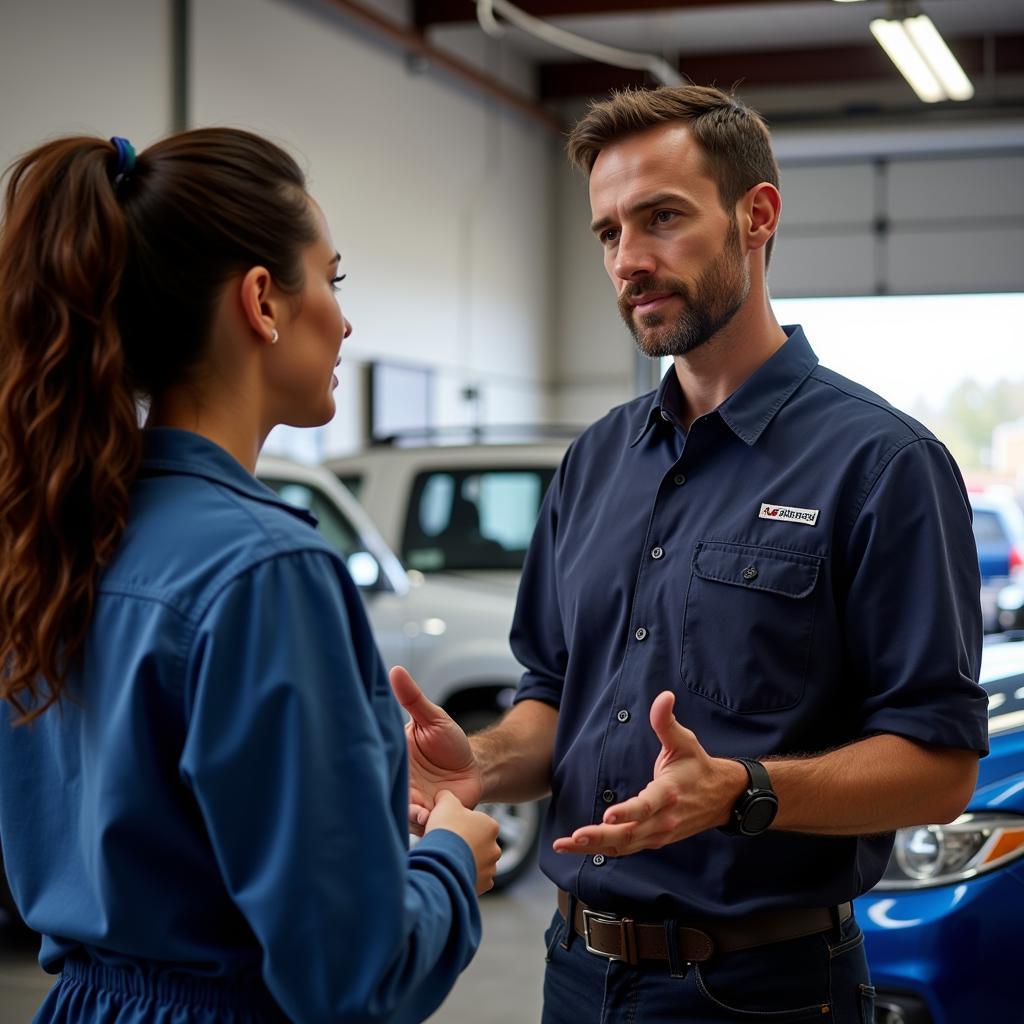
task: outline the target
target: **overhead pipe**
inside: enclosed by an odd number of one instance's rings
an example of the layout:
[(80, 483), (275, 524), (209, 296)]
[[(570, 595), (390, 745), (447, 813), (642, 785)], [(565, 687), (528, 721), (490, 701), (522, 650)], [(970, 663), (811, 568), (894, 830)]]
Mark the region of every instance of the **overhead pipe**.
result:
[(684, 77), (662, 57), (613, 47), (562, 29), (530, 14), (505, 0), (477, 0), (477, 17), (482, 30), (491, 36), (500, 37), (505, 31), (495, 17), (495, 11), (522, 31), (551, 45), (591, 60), (626, 69), (646, 71), (663, 85), (676, 86), (684, 84)]
[(540, 104), (466, 62), (445, 52), (427, 41), (421, 34), (394, 22), (355, 0), (323, 0), (331, 7), (403, 51), (410, 57), (438, 67), (455, 78), (558, 134), (564, 132), (564, 126), (560, 119)]

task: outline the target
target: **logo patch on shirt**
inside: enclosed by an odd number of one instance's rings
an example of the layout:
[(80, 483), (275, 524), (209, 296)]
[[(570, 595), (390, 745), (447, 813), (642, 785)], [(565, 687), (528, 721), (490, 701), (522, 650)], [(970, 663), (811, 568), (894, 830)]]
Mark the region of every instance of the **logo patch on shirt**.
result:
[(784, 506), (768, 503), (761, 503), (759, 518), (772, 520), (796, 522), (812, 526), (816, 525), (820, 510)]

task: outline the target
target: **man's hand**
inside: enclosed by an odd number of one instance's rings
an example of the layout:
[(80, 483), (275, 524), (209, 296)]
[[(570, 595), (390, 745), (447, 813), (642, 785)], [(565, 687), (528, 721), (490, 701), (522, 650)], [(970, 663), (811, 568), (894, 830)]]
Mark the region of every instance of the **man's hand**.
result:
[(555, 852), (622, 856), (650, 849), (657, 849), (727, 822), (730, 810), (748, 783), (746, 769), (738, 762), (710, 757), (692, 732), (678, 723), (673, 714), (675, 695), (666, 690), (656, 697), (650, 709), (650, 723), (662, 746), (654, 766), (652, 781), (635, 797), (607, 809), (602, 824), (581, 827), (568, 837), (557, 839), (553, 845)]
[(410, 792), (409, 825), (412, 832), (420, 836), (434, 806), (438, 790), (447, 790), (457, 796), (464, 806), (471, 809), (480, 801), (482, 793), (482, 778), (465, 733), (446, 712), (425, 697), (406, 669), (396, 666), (390, 673), (391, 686), (399, 702), (412, 718), (405, 726), (409, 756)]

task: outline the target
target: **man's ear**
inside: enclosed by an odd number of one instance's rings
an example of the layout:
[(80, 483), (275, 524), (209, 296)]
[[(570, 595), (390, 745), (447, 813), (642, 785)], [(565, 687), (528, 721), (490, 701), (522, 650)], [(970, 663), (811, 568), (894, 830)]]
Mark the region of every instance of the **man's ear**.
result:
[(273, 284), (270, 273), (264, 266), (254, 266), (244, 275), (239, 286), (239, 296), (243, 314), (256, 336), (268, 343), (274, 343), (278, 316), (278, 300), (272, 296)]
[(748, 252), (763, 248), (775, 233), (778, 227), (781, 213), (781, 195), (777, 187), (767, 182), (762, 182), (749, 190), (738, 205), (738, 218), (740, 233)]

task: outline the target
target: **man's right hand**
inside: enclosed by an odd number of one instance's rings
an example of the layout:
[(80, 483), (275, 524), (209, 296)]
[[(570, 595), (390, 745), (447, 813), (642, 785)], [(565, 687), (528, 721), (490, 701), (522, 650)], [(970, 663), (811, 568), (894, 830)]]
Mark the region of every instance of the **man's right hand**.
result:
[(411, 719), (406, 728), (409, 761), (410, 793), (409, 823), (411, 832), (421, 836), (440, 789), (450, 791), (468, 808), (473, 809), (482, 797), (483, 785), (482, 776), (465, 733), (444, 710), (427, 699), (404, 667), (394, 667), (390, 673), (390, 681), (396, 697)]

